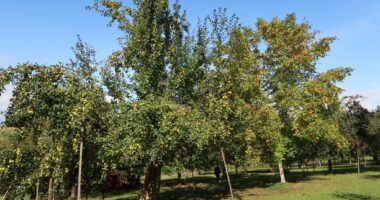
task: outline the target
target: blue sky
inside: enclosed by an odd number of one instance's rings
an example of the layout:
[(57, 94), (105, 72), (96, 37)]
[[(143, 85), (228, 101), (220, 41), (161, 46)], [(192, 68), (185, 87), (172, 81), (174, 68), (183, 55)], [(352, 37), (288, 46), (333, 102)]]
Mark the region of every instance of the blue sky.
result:
[[(355, 69), (351, 76), (341, 85), (345, 90), (345, 94), (361, 94), (367, 97), (362, 104), (371, 110), (380, 104), (380, 5), (380, 1), (374, 0), (324, 0), (312, 1), (288, 0), (181, 0), (183, 8), (187, 10), (188, 19), (194, 25), (198, 17), (202, 18), (211, 13), (213, 9), (220, 7), (226, 7), (229, 13), (236, 13), (243, 24), (253, 26), (257, 18), (261, 17), (268, 20), (276, 16), (283, 17), (288, 13), (295, 13), (301, 22), (304, 19), (310, 23), (313, 29), (321, 31), (321, 36), (337, 36), (338, 40), (332, 45), (332, 50), (327, 58), (322, 59), (318, 67), (319, 71), (341, 66), (349, 66)], [(0, 66), (5, 67), (28, 61), (44, 64), (51, 64), (59, 62), (65, 62), (72, 57), (71, 46), (75, 44), (77, 34), (81, 35), (82, 39), (94, 47), (98, 54), (98, 60), (104, 59), (109, 53), (119, 48), (117, 37), (121, 35), (115, 27), (107, 27), (108, 19), (93, 11), (84, 9), (87, 5), (91, 4), (92, 0), (66, 0), (62, 1), (42, 0), (10, 0), (1, 2), (0, 11)], [(0, 110), (6, 109), (10, 95), (10, 89), (0, 97)]]

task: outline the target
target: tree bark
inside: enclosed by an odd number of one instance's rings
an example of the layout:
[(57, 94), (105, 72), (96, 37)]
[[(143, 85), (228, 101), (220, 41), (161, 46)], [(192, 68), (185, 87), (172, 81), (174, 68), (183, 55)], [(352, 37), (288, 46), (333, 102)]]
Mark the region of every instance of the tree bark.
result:
[(286, 181), (283, 167), (282, 162), (283, 161), (278, 161), (279, 175), (280, 175), (281, 183), (286, 183)]
[(194, 178), (194, 170), (192, 170), (192, 174), (193, 186), (193, 199), (196, 200), (196, 182)]
[(161, 171), (162, 164), (161, 164), (157, 162), (150, 162), (147, 168), (146, 174), (145, 175), (144, 184), (143, 186), (141, 195), (140, 200), (159, 200), (160, 187), (160, 183)]
[(332, 161), (330, 157), (328, 160), (328, 168), (330, 175), (333, 171), (332, 164)]
[(39, 178), (37, 178), (36, 189), (36, 193), (35, 200), (39, 200)]
[(75, 200), (76, 199), (76, 195), (77, 185), (73, 185), (75, 186), (72, 186), (70, 193), (71, 193), (70, 196), (69, 200), (70, 199), (71, 200)]
[(53, 177), (50, 176), (49, 178), (48, 189), (48, 200), (53, 200)]
[(80, 200), (81, 198), (81, 179), (82, 169), (82, 165), (83, 149), (83, 139), (81, 139), (80, 143), (79, 156), (78, 173), (78, 183), (77, 196), (77, 200)]
[(181, 176), (182, 176), (180, 172), (177, 172), (177, 183), (181, 183)]
[(228, 183), (230, 191), (231, 197), (232, 200), (234, 199), (234, 197), (231, 183), (229, 175), (227, 166), (225, 158), (223, 149), (221, 148), (220, 148), (222, 156), (223, 162), (224, 162), (224, 166), (225, 170)]

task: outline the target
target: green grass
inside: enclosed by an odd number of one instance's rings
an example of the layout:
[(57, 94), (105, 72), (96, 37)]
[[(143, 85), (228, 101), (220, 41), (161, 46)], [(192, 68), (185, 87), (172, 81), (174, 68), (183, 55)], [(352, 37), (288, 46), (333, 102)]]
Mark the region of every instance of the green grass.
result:
[[(335, 174), (328, 175), (325, 167), (312, 170), (308, 172), (297, 169), (293, 169), (287, 175), (288, 183), (284, 184), (277, 183), (279, 179), (277, 174), (272, 173), (261, 170), (248, 173), (237, 176), (231, 175), (235, 197), (236, 199), (251, 200), (328, 200), (332, 199), (349, 200), (380, 200), (380, 166), (367, 166), (360, 175), (357, 175), (355, 168), (342, 166), (335, 168)], [(229, 194), (228, 187), (226, 182), (217, 182), (211, 173), (206, 175), (199, 175), (192, 178), (187, 178), (184, 184), (176, 184), (176, 177), (166, 176), (163, 177), (161, 191), (161, 199), (196, 199), (200, 200), (229, 199)], [(114, 200), (119, 200), (138, 199), (139, 189), (137, 188), (132, 190), (118, 191), (111, 191), (107, 193), (105, 199)], [(101, 199), (101, 195), (93, 195), (88, 199)], [(193, 186), (193, 182), (197, 182), (195, 192)]]
[[(341, 166), (334, 169), (335, 174), (328, 174), (326, 167), (306, 170), (297, 169), (293, 169), (286, 175), (288, 183), (284, 184), (280, 184), (278, 174), (272, 173), (268, 170), (257, 170), (235, 176), (231, 173), (231, 178), (234, 191), (235, 199), (244, 200), (345, 200), (380, 200), (380, 166), (367, 166), (359, 176), (356, 172), (356, 168), (349, 166)], [(183, 174), (184, 180), (184, 184), (177, 184), (176, 176), (163, 175), (160, 195), (163, 200), (177, 199), (181, 200), (188, 199), (207, 200), (230, 199), (227, 181), (218, 182), (212, 173), (202, 175), (198, 175), (192, 178), (190, 174)], [(108, 191), (105, 195), (105, 200), (137, 200), (140, 192), (140, 188)], [(102, 199), (102, 195), (100, 193), (88, 195), (88, 200)], [(83, 199), (87, 199), (85, 194), (82, 194)], [(194, 182), (196, 183), (196, 188), (192, 187)]]

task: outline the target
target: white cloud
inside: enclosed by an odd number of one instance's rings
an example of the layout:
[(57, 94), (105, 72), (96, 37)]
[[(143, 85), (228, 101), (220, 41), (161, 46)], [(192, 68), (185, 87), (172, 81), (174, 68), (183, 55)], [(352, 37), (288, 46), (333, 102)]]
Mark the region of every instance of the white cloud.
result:
[(367, 89), (355, 92), (346, 92), (345, 91), (344, 96), (354, 95), (358, 94), (364, 96), (364, 98), (361, 103), (363, 107), (367, 108), (369, 110), (374, 110), (378, 107), (376, 106), (380, 106), (380, 88), (370, 88), (372, 89)]
[[(7, 110), (8, 107), (10, 103), (10, 99), (12, 96), (13, 86), (9, 85), (8, 87), (7, 85), (5, 91), (1, 94), (0, 99), (0, 111), (1, 113)], [(2, 114), (0, 114), (0, 122), (3, 122), (4, 120), (4, 115)]]

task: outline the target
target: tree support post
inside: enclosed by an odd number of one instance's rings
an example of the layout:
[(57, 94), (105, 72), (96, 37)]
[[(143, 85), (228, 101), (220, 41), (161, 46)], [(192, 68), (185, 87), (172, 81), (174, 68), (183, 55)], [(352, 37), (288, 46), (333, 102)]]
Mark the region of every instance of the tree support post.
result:
[(43, 173), (43, 168), (41, 168), (40, 176), (39, 178), (38, 176), (36, 186), (36, 195), (35, 200), (39, 200), (39, 190), (40, 182), (40, 178), (41, 176), (42, 177)]
[(12, 186), (12, 183), (8, 188), (3, 197), (2, 196), (2, 200), (6, 200), (7, 196), (8, 193)]
[(78, 175), (78, 183), (77, 196), (77, 200), (81, 200), (81, 179), (82, 167), (82, 163), (83, 147), (83, 138), (81, 138), (80, 145), (79, 154), (79, 158)]
[(357, 173), (360, 174), (360, 148), (359, 139), (357, 139), (357, 152), (356, 150), (357, 156)]
[(231, 199), (233, 200), (234, 198), (232, 187), (229, 175), (227, 166), (224, 153), (223, 148), (220, 148), (222, 156), (222, 157), (224, 164), (226, 174), (228, 183), (231, 196)]
[(53, 189), (53, 179), (52, 175), (53, 177), (52, 173), (53, 174), (52, 172), (49, 178), (48, 189), (48, 200), (53, 200), (53, 192), (54, 194)]

